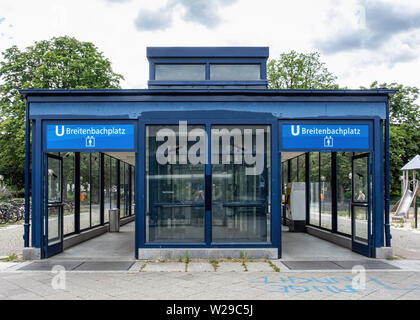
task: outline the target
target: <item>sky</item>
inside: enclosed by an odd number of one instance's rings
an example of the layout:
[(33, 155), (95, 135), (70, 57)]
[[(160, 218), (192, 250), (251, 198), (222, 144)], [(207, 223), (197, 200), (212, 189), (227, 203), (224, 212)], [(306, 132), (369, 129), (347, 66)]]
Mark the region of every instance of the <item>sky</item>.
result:
[(375, 80), (388, 83), (395, 82), (420, 88), (420, 1), (405, 0), (207, 0), (9, 0), (0, 0), (0, 52), (16, 44), (21, 50), (37, 41), (65, 35), (74, 37), (81, 41), (93, 42), (112, 63), (114, 71), (123, 75), (125, 79), (121, 84), (124, 89), (147, 88), (148, 64), (146, 56), (146, 46), (269, 46), (271, 59), (276, 58), (282, 53), (293, 50), (304, 53), (319, 52), (329, 71), (338, 77), (337, 84), (350, 88), (368, 86)]

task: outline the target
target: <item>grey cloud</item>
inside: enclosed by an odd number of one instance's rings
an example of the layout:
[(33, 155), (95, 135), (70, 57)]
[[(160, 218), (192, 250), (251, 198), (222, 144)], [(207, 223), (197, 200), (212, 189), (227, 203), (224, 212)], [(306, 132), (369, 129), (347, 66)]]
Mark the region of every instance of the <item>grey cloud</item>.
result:
[(165, 10), (157, 11), (142, 9), (137, 17), (134, 22), (137, 30), (150, 31), (159, 30), (163, 30), (169, 28), (172, 24), (172, 10)]
[(420, 10), (414, 11), (410, 9), (403, 8), (377, 1), (369, 1), (361, 4), (365, 8), (366, 18), (366, 24), (364, 29), (350, 29), (343, 33), (335, 33), (326, 39), (316, 41), (315, 44), (320, 50), (327, 54), (332, 54), (345, 51), (363, 49), (374, 50), (379, 48), (388, 42), (394, 35), (398, 35), (407, 32), (420, 29)]
[(184, 9), (184, 14), (182, 15), (182, 19), (189, 22), (200, 24), (208, 28), (213, 28), (218, 26), (222, 21), (220, 14), (220, 10), (224, 7), (232, 4), (236, 2), (236, 0), (169, 0), (165, 7), (154, 10), (140, 10), (139, 14), (135, 20), (136, 29), (140, 31), (146, 31), (163, 30), (172, 26), (173, 17), (175, 10), (181, 7)]

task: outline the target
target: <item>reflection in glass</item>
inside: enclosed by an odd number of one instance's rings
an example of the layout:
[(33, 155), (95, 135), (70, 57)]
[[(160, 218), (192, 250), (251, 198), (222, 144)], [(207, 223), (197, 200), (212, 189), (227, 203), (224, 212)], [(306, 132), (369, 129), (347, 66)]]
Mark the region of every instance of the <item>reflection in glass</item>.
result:
[(62, 206), (54, 206), (54, 204), (58, 204), (62, 202), (62, 174), (61, 170), (62, 160), (57, 158), (47, 157), (48, 166), (47, 170), (48, 178), (48, 196), (47, 194), (48, 200), (48, 246), (61, 241), (62, 210)]
[(179, 133), (178, 126), (146, 126), (146, 173), (147, 179), (146, 198), (146, 242), (204, 242), (204, 222), (205, 210), (204, 206), (205, 188), (205, 167), (203, 163), (192, 164), (189, 158), (204, 155), (206, 150), (192, 148), (205, 135), (204, 126), (188, 126), (187, 133)]
[(100, 166), (100, 153), (91, 153), (91, 166), (90, 189), (91, 211), (92, 227), (99, 225), (101, 221), (100, 220), (100, 171), (101, 173)]
[(354, 224), (354, 240), (358, 242), (365, 243), (369, 242), (368, 241), (368, 207), (365, 207), (353, 206), (353, 210), (354, 218), (353, 222)]
[(75, 164), (75, 158), (74, 153), (70, 152), (61, 153), (63, 160), (63, 182), (64, 218), (63, 225), (64, 235), (70, 234), (75, 232), (75, 180), (74, 182), (75, 174), (74, 168)]
[(351, 236), (351, 200), (352, 196), (351, 175), (352, 166), (351, 162), (352, 154), (351, 152), (338, 152), (337, 155), (337, 231)]
[(331, 153), (321, 153), (320, 160), (320, 191), (321, 213), (321, 227), (332, 230), (332, 203), (331, 180)]
[(316, 226), (320, 225), (320, 194), (319, 159), (319, 153), (315, 153), (311, 152), (310, 155), (309, 167), (310, 177), (310, 224)]
[[(270, 242), (270, 177), (271, 173), (270, 158), (270, 126), (212, 126), (212, 133), (216, 132), (225, 129), (232, 133), (236, 130), (238, 134), (233, 134), (225, 144), (225, 139), (219, 138), (214, 134), (212, 134), (212, 180), (213, 184), (212, 197), (212, 236), (214, 242)], [(246, 162), (252, 158), (256, 161), (252, 164)], [(245, 139), (245, 129), (250, 137)], [(254, 166), (259, 169), (248, 170)], [(216, 163), (214, 159), (220, 159)]]
[(105, 223), (109, 221), (109, 217), (108, 210), (111, 209), (111, 197), (110, 193), (111, 187), (111, 159), (108, 155), (104, 155), (104, 221)]
[(82, 230), (90, 228), (91, 224), (90, 211), (90, 154), (86, 153), (80, 153), (80, 229)]

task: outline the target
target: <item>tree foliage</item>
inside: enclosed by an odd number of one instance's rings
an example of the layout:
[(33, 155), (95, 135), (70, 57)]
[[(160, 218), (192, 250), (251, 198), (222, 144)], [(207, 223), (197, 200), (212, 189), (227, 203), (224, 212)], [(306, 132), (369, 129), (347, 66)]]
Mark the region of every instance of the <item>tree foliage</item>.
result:
[[(406, 86), (396, 83), (389, 83), (391, 84), (384, 83), (380, 84), (377, 80), (371, 84), (370, 89), (387, 88), (392, 90), (396, 90), (396, 93), (391, 97), (389, 105), (390, 111), (390, 123), (394, 125), (410, 124), (416, 127), (420, 127), (420, 106), (416, 102), (419, 97), (419, 88), (416, 87)], [(365, 89), (364, 86), (360, 88)]]
[(75, 89), (118, 88), (122, 76), (113, 72), (110, 61), (90, 42), (81, 42), (73, 38), (65, 36), (37, 42), (23, 50), (13, 46), (2, 53), (2, 59), (0, 67), (0, 173), (4, 174), (6, 183), (18, 189), (24, 186), (25, 129), (25, 100), (19, 93), (19, 89), (35, 88), (42, 89)]
[(269, 87), (272, 89), (338, 89), (338, 86), (335, 82), (337, 78), (329, 72), (324, 63), (320, 61), (320, 54), (316, 52), (307, 54), (292, 51), (288, 53), (282, 53), (278, 59), (269, 60), (267, 67), (267, 75), (269, 82)]
[(415, 156), (420, 154), (420, 107), (416, 102), (419, 97), (419, 88), (408, 86), (396, 83), (380, 83), (376, 81), (371, 84), (370, 89), (385, 88), (396, 90), (396, 92), (390, 99), (389, 105), (390, 113), (390, 160), (391, 194), (398, 195), (401, 193), (401, 183), (399, 178), (403, 173), (399, 170)]

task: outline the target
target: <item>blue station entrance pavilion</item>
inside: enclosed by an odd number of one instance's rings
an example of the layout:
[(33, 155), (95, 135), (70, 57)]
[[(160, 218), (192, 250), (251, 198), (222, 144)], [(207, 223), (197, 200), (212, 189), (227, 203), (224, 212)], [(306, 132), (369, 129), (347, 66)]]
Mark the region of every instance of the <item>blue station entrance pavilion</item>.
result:
[(394, 92), (386, 89), (370, 90), (272, 90), (267, 88), (266, 65), (270, 50), (266, 47), (148, 47), (149, 73), (148, 89), (134, 90), (21, 90), (27, 101), (26, 192), (25, 246), (24, 257), (32, 259), (48, 258), (107, 231), (109, 209), (118, 209), (121, 223), (134, 223), (133, 258), (148, 259), (188, 252), (193, 258), (234, 257), (245, 252), (254, 257), (282, 258), (282, 237), (286, 233), (305, 233), (337, 244), (369, 257), (383, 257), (390, 250), (389, 208), (389, 97)]

